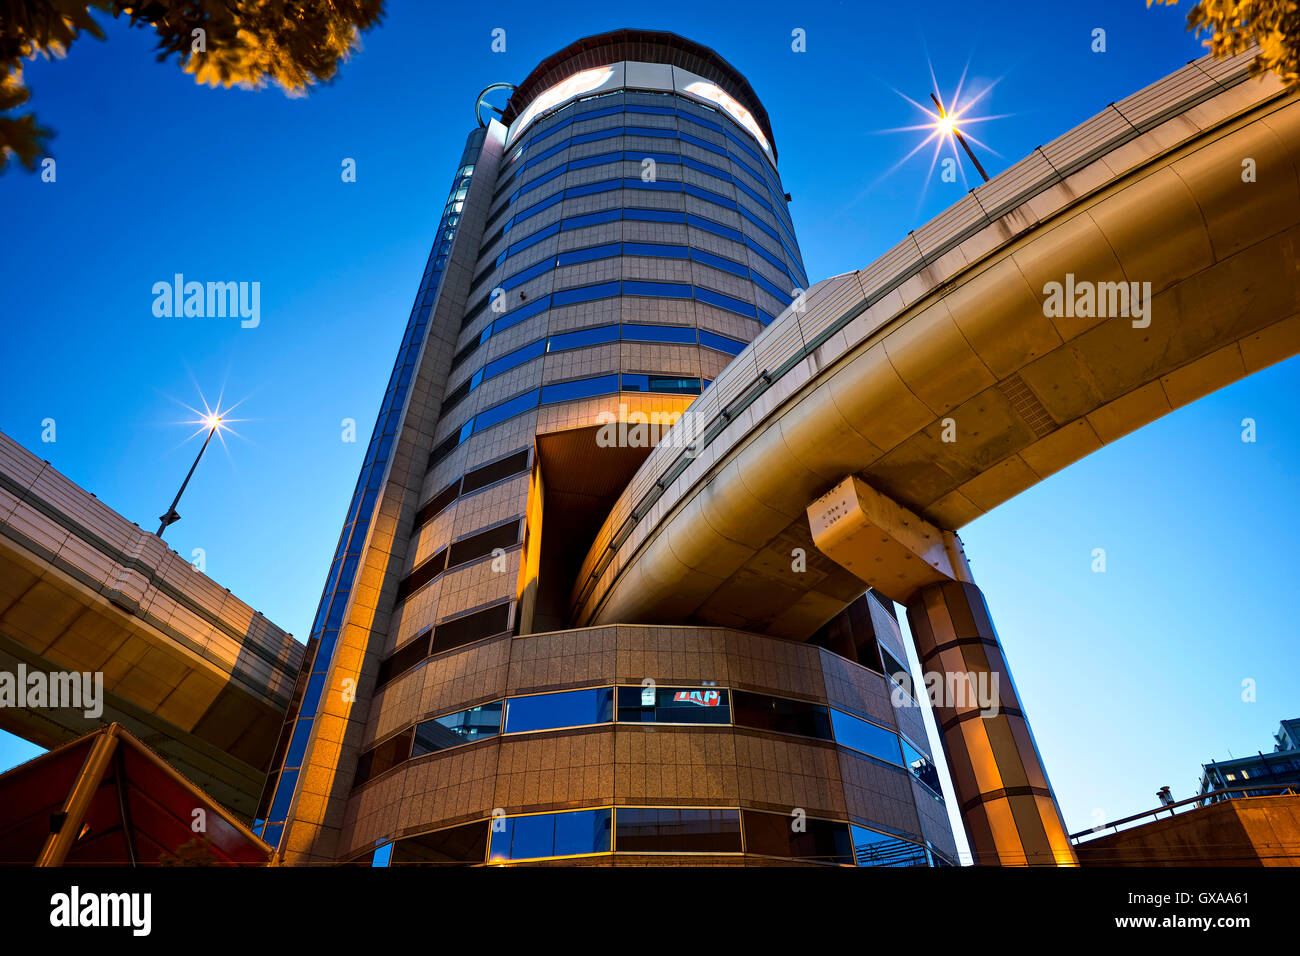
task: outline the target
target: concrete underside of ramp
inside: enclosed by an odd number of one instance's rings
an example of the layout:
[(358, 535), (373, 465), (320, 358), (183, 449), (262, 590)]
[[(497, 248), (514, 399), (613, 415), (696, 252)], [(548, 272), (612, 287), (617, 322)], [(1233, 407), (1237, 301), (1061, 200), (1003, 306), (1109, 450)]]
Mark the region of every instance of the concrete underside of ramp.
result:
[[(694, 406), (693, 441), (663, 442), (639, 470), (596, 538), (574, 588), (573, 617), (578, 625), (621, 622), (718, 624), (802, 640), (862, 592), (863, 580), (817, 552), (809, 532), (806, 506), (851, 474), (937, 527), (953, 531), (1071, 463), (1162, 415), (1300, 351), (1300, 101), (1271, 81), (1245, 80), (1241, 59), (1235, 64), (1196, 63), (1113, 108), (1003, 173), (867, 269), (829, 279), (810, 290), (803, 310), (791, 307), (734, 361)], [(1141, 315), (1053, 315), (1045, 305), (1050, 283), (1150, 283), (1149, 312)], [(895, 600), (907, 600), (887, 562), (867, 582)]]
[(84, 702), (44, 700), (26, 695), (0, 706), (0, 729), (52, 749), (116, 720), (156, 751), (179, 772), (238, 816), (252, 818), (303, 655), (302, 646), (167, 547), (0, 433), (0, 675), (80, 673), (102, 676), (102, 713), (90, 713)]

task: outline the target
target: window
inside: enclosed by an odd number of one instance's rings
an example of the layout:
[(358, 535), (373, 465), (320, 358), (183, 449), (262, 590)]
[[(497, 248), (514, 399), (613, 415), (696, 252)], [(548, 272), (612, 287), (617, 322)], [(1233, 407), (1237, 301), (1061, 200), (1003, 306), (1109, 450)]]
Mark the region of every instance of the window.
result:
[(699, 333), (699, 341), (702, 346), (731, 355), (737, 355), (746, 348), (746, 343), (734, 339), (701, 329)]
[[(543, 354), (545, 350), (545, 340), (541, 339), (513, 351), (487, 364), (482, 373), (483, 378), (493, 377)], [(474, 380), (472, 387), (476, 387), (479, 382)]]
[(382, 661), (379, 666), (376, 686), (380, 687), (413, 668), (428, 656), (432, 630), (428, 629)]
[(541, 393), (541, 404), (549, 404), (605, 394), (610, 394), (618, 391), (618, 375), (613, 374), (543, 386)]
[(641, 208), (625, 208), (622, 217), (629, 220), (640, 221), (683, 223), (690, 217), (679, 211)]
[(663, 243), (637, 242), (623, 242), (622, 247), (622, 254), (627, 255), (646, 256), (650, 257), (684, 259), (688, 257), (689, 251), (686, 246)]
[(519, 543), (519, 533), (521, 522), (517, 519), (483, 531), (451, 544), (449, 548), (448, 567), (455, 567), (491, 554), (496, 548), (507, 548)]
[(379, 775), (405, 762), (410, 756), (412, 742), (413, 728), (407, 729), (387, 739), (368, 751), (362, 753), (358, 761), (354, 782), (354, 786), (358, 786)]
[(590, 328), (554, 335), (550, 337), (547, 343), (547, 351), (554, 352), (617, 341), (619, 337), (619, 328), (615, 325), (610, 325)]
[(482, 466), (467, 473), (462, 484), (461, 494), (465, 495), (507, 477), (513, 476), (527, 471), (529, 466), (529, 451), (525, 449), (498, 461)]
[(928, 866), (926, 850), (922, 846), (892, 837), (854, 824), (851, 829), (855, 862), (860, 866), (886, 866), (895, 867)]
[(651, 296), (681, 298), (690, 298), (692, 294), (692, 287), (686, 284), (637, 280), (625, 280), (622, 284), (622, 294), (629, 295)]
[(503, 633), (508, 630), (510, 603), (506, 602), (501, 604), (445, 621), (435, 627), (432, 645), (432, 652), (437, 653)]
[(550, 297), (554, 305), (558, 306), (596, 300), (619, 295), (619, 282), (614, 281), (564, 290), (555, 293)]
[(906, 739), (900, 737), (900, 741), (906, 766), (915, 777), (924, 784), (942, 801), (942, 790), (938, 773), (935, 763), (928, 757), (910, 745)]
[(675, 343), (695, 344), (696, 339), (696, 331), (693, 327), (685, 326), (676, 326), (625, 324), (622, 328), (622, 337), (626, 341)]
[(502, 701), (498, 701), (450, 714), (417, 724), (414, 731), (414, 740), (411, 755), (415, 757), (494, 736), (500, 732), (502, 709)]
[(698, 300), (749, 318), (757, 318), (756, 310), (754, 306), (741, 300), (706, 288), (695, 287), (695, 296)]
[(730, 724), (730, 708), (727, 690), (715, 688), (629, 687), (618, 687), (618, 721), (624, 722), (694, 724)]
[(899, 739), (894, 733), (867, 721), (838, 710), (831, 707), (830, 712), (832, 725), (836, 742), (881, 760), (901, 766), (902, 762)]
[(700, 394), (700, 380), (692, 378), (680, 378), (643, 374), (622, 374), (622, 390), (631, 391), (654, 392), (676, 394)]
[(390, 866), (432, 866), (454, 864), (481, 863), (485, 860), (490, 826), (489, 821), (478, 821), (471, 823), (447, 828), (397, 841), (393, 846)]
[(852, 864), (854, 860), (853, 844), (848, 823), (808, 818), (802, 818), (803, 830), (798, 832), (793, 829), (794, 817), (787, 814), (766, 813), (745, 809), (742, 814), (746, 852), (784, 858), (809, 860), (837, 864)]
[(615, 848), (620, 852), (653, 853), (738, 853), (742, 851), (739, 809), (657, 808), (620, 808), (616, 810)]
[(691, 257), (695, 261), (744, 278), (751, 278), (750, 270), (746, 266), (722, 256), (698, 249), (691, 249)]
[(616, 256), (620, 254), (620, 243), (615, 242), (559, 253), (556, 262), (557, 266), (563, 266)]
[(538, 404), (539, 391), (534, 389), (530, 391), (501, 403), (478, 414), (473, 421), (473, 432), (476, 433), (533, 408)]
[(505, 733), (513, 733), (593, 725), (610, 722), (612, 714), (612, 691), (608, 687), (510, 698), (507, 704)]
[(510, 817), (505, 818), (503, 830), (491, 833), (491, 860), (515, 860), (580, 855), (610, 852), (611, 812), (608, 808), (596, 809)]
[(814, 703), (736, 690), (732, 692), (733, 721), (737, 725), (828, 740), (832, 739), (830, 718), (827, 707)]

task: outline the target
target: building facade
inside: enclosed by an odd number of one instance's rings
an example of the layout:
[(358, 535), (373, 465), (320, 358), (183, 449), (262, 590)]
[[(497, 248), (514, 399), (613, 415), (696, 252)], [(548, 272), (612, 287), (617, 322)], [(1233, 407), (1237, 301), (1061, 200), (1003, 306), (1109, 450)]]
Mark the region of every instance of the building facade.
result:
[(457, 170), (350, 507), (254, 828), (290, 863), (681, 862), (931, 865), (956, 859), (920, 707), (887, 675), (907, 670), (893, 604), (865, 594), (805, 642), (678, 621), (572, 628), (572, 592), (584, 558), (611, 506), (649, 452), (719, 373), (807, 287), (767, 113), (744, 78), (713, 51), (670, 34), (625, 30), (581, 40), (545, 60), (515, 88), (500, 118), (472, 131)]
[(1281, 721), (1274, 737), (1274, 750), (1267, 753), (1260, 751), (1252, 755), (1220, 761), (1212, 761), (1203, 765), (1199, 794), (1206, 803), (1215, 802), (1222, 797), (1241, 792), (1252, 785), (1258, 785), (1268, 789), (1256, 791), (1245, 790), (1247, 796), (1264, 796), (1271, 790), (1288, 785), (1300, 786), (1300, 717)]

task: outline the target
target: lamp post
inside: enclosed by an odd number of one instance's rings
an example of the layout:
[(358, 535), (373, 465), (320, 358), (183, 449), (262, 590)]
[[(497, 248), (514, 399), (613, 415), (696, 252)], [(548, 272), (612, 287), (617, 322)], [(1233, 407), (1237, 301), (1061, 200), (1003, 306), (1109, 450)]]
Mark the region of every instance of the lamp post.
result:
[(176, 507), (213, 435), (221, 425), (222, 418), (218, 415), (209, 415), (206, 421), (209, 427), (206, 438), (167, 512), (160, 518), (161, 523), (156, 534), (160, 539), (167, 527), (180, 519)]
[(930, 95), (939, 111), (941, 122), (945, 123), (947, 129), (958, 141), (985, 182), (989, 182), (989, 176), (975, 155), (957, 126), (955, 119), (950, 119), (943, 105), (937, 95), (933, 91)]

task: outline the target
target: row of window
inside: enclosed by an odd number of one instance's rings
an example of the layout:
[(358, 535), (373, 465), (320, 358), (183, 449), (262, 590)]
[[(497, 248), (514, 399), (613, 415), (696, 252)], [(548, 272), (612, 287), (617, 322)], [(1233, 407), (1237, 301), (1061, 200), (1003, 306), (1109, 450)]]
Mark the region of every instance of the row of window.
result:
[(700, 345), (732, 356), (740, 354), (746, 343), (713, 332), (682, 325), (652, 325), (628, 323), (596, 326), (543, 337), (518, 348), (488, 363), (446, 395), (441, 406), (444, 413), (466, 397), (483, 382), (543, 355), (582, 347), (619, 342)]
[(710, 381), (697, 378), (651, 373), (624, 373), (609, 374), (554, 383), (535, 388), (483, 410), (471, 417), (458, 429), (432, 449), (426, 468), (431, 469), (468, 438), (488, 428), (538, 407), (580, 399), (623, 392), (642, 392), (683, 395), (698, 395)]
[[(439, 653), (502, 634), (509, 629), (509, 601), (446, 620), (433, 627), (427, 628), (380, 664), (377, 681), (377, 688), (416, 666), (433, 653)], [(401, 753), (401, 760), (407, 759), (409, 753)]]
[(782, 304), (788, 304), (793, 298), (793, 287), (784, 290), (745, 263), (705, 250), (682, 244), (655, 242), (612, 241), (565, 251), (546, 258), (506, 277), (490, 294), (482, 296), (466, 310), (462, 329), (473, 323), (493, 299), (531, 280), (561, 267), (582, 263), (626, 256), (633, 256), (694, 261), (753, 282)]
[(317, 641), (309, 675), (297, 713), (288, 719), (275, 755), (284, 754), (283, 763), (272, 768), (259, 803), (257, 834), (270, 844), (277, 845), (292, 801), (346, 609), (348, 605), (381, 484), (435, 300), (475, 168), (473, 164), (465, 164), (456, 173), (412, 310), (338, 543), (319, 608), (309, 636)]
[(485, 326), (479, 335), (452, 357), (451, 371), (458, 367), (492, 336), (554, 307), (625, 296), (638, 296), (696, 300), (744, 317), (761, 321), (766, 325), (773, 320), (772, 316), (749, 302), (706, 287), (691, 284), (644, 280), (614, 280), (610, 281), (562, 289), (541, 296), (501, 315), (491, 323)]
[[(529, 470), (530, 464), (529, 450), (524, 449), (474, 469), (457, 478), (427, 501), (417, 512), (414, 527), (418, 529), (438, 515), (457, 499), (503, 479), (525, 473)], [(449, 399), (445, 399), (443, 404), (444, 410), (448, 405)]]
[(565, 188), (554, 193), (517, 213), (482, 245), (489, 249), (514, 228), (544, 211), (568, 199), (626, 189), (647, 191), (683, 193), (712, 204), (738, 213), (762, 232), (781, 245), (792, 260), (797, 262), (797, 257), (781, 235), (743, 204), (719, 193), (684, 181), (659, 179), (647, 181), (638, 177), (618, 177)]
[[(800, 285), (795, 276), (780, 258), (774, 255), (756, 240), (735, 229), (708, 218), (678, 210), (672, 210), (622, 206), (591, 213), (561, 219), (513, 242), (498, 255), (494, 262), (484, 267), (475, 278), (471, 287), (471, 295), (507, 259), (560, 232), (622, 220), (684, 224), (745, 245), (792, 281), (794, 285)], [(463, 328), (480, 306), (467, 310)]]
[[(779, 203), (775, 209), (771, 200), (725, 169), (678, 152), (666, 152), (627, 150), (612, 150), (597, 155), (571, 160), (541, 174), (520, 186), (508, 200), (490, 216), (484, 230), (490, 229), (504, 212), (523, 196), (571, 171), (618, 162), (636, 162), (643, 171), (646, 158), (652, 160), (657, 164), (683, 165), (733, 185), (770, 212), (787, 239), (793, 245), (793, 235), (776, 209), (783, 208)], [(650, 135), (655, 131), (638, 128), (620, 127), (609, 132), (610, 137), (617, 134)], [(664, 138), (676, 138), (676, 133), (671, 130), (662, 130)]]
[[(899, 734), (852, 714), (817, 703), (740, 690), (712, 687), (662, 687), (650, 685), (602, 687), (511, 697), (416, 724), (388, 738), (363, 755), (355, 786), (414, 757), (496, 735), (550, 731), (611, 723), (729, 725), (831, 741), (893, 766), (906, 768), (942, 801), (937, 771), (933, 762)], [(426, 641), (412, 653), (408, 644), (381, 664), (381, 683), (417, 666), (424, 658), (414, 654), (430, 650)], [(472, 735), (463, 734), (462, 728), (472, 728)]]
[(507, 522), (476, 533), (447, 545), (417, 566), (398, 583), (395, 601), (399, 604), (443, 572), (472, 562), (487, 556), (499, 549), (504, 550), (520, 543), (523, 520), (516, 518)]
[(849, 822), (728, 807), (630, 807), (618, 806), (496, 817), (403, 839), (379, 848), (361, 860), (375, 866), (446, 865), (566, 858), (612, 853), (643, 854), (747, 854), (836, 865), (883, 866), (950, 866), (948, 858), (922, 843)]
[[(569, 103), (553, 112), (547, 121), (572, 108), (575, 114), (550, 125), (539, 124), (505, 162), (503, 169), (509, 169), (525, 152), (529, 152), (557, 133), (579, 122), (626, 113), (649, 115), (672, 115), (689, 123), (723, 134), (729, 142), (757, 161), (757, 168), (725, 147), (682, 132), (680, 138), (717, 154), (727, 156), (750, 173), (758, 181), (765, 184), (778, 206), (783, 198), (776, 172), (768, 158), (755, 150), (726, 124), (712, 122), (689, 107), (695, 107), (723, 117), (711, 106), (690, 101), (690, 106), (661, 107), (633, 102), (624, 104), (598, 105), (600, 100), (609, 101), (622, 97), (621, 92), (612, 92)], [(592, 141), (588, 138), (570, 137), (543, 150), (510, 172), (502, 174), (508, 184), (514, 177), (558, 152), (580, 142)], [(676, 99), (675, 94), (663, 93), (654, 95)], [(591, 137), (591, 132), (580, 136)]]

